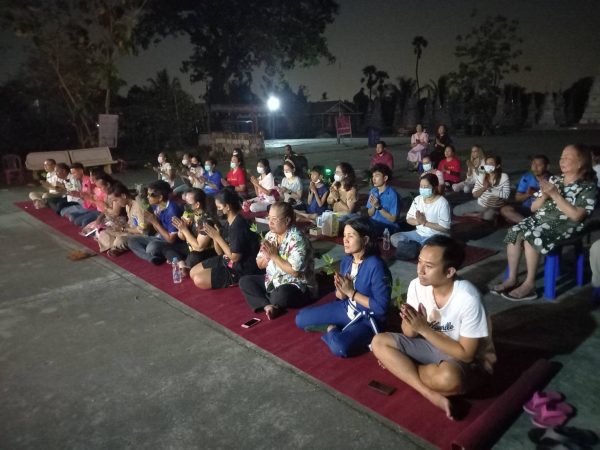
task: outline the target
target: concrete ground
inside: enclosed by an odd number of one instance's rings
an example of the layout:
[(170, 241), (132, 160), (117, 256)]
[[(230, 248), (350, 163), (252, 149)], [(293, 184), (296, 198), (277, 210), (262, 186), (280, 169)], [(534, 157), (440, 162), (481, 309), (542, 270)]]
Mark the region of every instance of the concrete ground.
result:
[[(27, 198), (28, 187), (0, 189), (0, 243), (5, 250), (0, 265), (0, 444), (1, 449), (68, 448), (424, 448), (428, 445), (272, 356), (208, 320), (152, 286), (127, 273), (102, 257), (71, 263), (65, 256), (78, 245), (13, 206), (13, 202)], [(545, 350), (564, 366), (549, 386), (565, 393), (578, 412), (570, 425), (599, 431), (600, 411), (597, 402), (600, 383), (595, 374), (600, 364), (599, 310), (590, 310), (588, 302), (590, 287), (564, 289), (555, 303), (542, 300), (516, 304), (485, 294), (486, 307), (510, 333), (504, 333), (502, 339)], [(513, 182), (527, 166), (528, 156), (544, 151), (556, 165), (561, 148), (568, 142), (600, 142), (600, 132), (549, 132), (477, 139), (489, 150), (500, 151)], [(294, 142), (295, 149), (308, 157), (310, 164), (333, 164), (344, 159), (360, 170), (367, 167), (372, 150), (364, 148), (364, 139), (353, 139), (340, 146), (329, 140)], [(484, 289), (502, 270), (506, 262), (502, 252), (464, 270), (462, 275)], [(526, 435), (531, 425), (526, 414), (520, 416), (495, 446), (501, 449), (533, 448)], [(406, 138), (388, 139), (400, 168), (408, 147)], [(503, 229), (472, 244), (502, 250)], [(415, 265), (397, 262), (392, 265), (393, 274), (408, 281), (414, 277)], [(146, 170), (119, 175), (127, 184), (150, 181), (153, 175)], [(279, 159), (280, 147), (288, 141), (271, 142), (266, 151), (274, 166)], [(463, 151), (476, 140), (466, 138), (457, 140)], [(415, 176), (397, 169), (398, 177)]]

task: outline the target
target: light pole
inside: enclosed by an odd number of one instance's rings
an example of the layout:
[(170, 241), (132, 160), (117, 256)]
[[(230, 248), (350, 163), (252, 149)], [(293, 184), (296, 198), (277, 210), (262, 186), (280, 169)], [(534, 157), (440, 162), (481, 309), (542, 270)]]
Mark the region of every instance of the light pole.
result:
[(280, 101), (277, 97), (273, 96), (270, 96), (267, 101), (267, 107), (270, 112), (271, 118), (271, 139), (275, 139), (275, 115), (276, 111), (278, 111), (280, 107)]

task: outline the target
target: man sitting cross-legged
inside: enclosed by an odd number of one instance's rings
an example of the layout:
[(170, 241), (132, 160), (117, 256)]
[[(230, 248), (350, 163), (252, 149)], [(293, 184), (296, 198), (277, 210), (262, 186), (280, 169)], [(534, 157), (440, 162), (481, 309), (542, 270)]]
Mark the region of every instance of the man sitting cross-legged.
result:
[(480, 385), (490, 374), (495, 357), (485, 312), (479, 292), (469, 281), (457, 279), (456, 273), (464, 258), (464, 247), (446, 235), (435, 235), (424, 243), (418, 262), (418, 277), (410, 283), (407, 294), (407, 303), (401, 306), (402, 333), (385, 333), (376, 335), (372, 342), (372, 349), (381, 366), (387, 369), (401, 380), (415, 389), (432, 403), (445, 411), (448, 417), (452, 418), (451, 404), (448, 396), (464, 393)]

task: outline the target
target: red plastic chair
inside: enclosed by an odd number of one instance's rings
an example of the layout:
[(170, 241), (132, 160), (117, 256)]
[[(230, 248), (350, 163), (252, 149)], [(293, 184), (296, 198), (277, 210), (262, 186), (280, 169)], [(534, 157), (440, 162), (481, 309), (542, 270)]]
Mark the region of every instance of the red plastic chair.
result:
[(18, 155), (10, 154), (2, 157), (2, 166), (4, 173), (6, 185), (10, 185), (16, 179), (18, 183), (23, 184), (25, 183), (25, 173), (21, 159)]

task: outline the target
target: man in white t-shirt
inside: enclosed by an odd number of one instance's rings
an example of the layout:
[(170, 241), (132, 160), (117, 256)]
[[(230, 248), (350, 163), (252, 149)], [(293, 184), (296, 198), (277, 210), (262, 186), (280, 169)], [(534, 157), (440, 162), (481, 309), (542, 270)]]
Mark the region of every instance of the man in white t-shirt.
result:
[(452, 418), (451, 402), (447, 397), (469, 391), (482, 382), (491, 371), (495, 356), (491, 342), (486, 314), (478, 291), (469, 281), (456, 279), (456, 273), (464, 258), (464, 247), (447, 235), (435, 235), (425, 242), (419, 256), (417, 273), (418, 277), (411, 282), (407, 294), (407, 303), (401, 306), (402, 333), (385, 333), (376, 335), (371, 343), (373, 351), (381, 366), (415, 389), (435, 405), (444, 410), (448, 417)]

